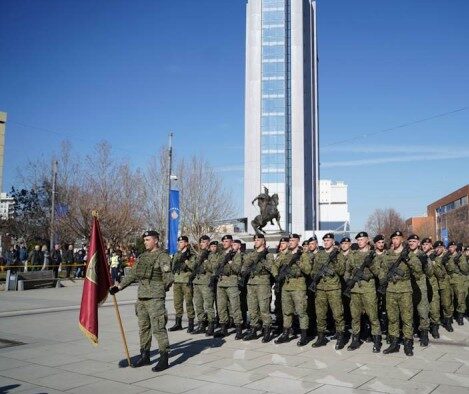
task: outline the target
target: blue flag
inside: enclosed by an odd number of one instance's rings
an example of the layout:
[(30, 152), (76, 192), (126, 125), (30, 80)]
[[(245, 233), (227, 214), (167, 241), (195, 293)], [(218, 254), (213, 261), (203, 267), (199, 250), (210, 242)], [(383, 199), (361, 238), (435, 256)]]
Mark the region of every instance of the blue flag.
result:
[(177, 249), (177, 243), (180, 211), (179, 208), (179, 191), (175, 190), (170, 190), (170, 199), (168, 221), (168, 252), (172, 255), (176, 253)]

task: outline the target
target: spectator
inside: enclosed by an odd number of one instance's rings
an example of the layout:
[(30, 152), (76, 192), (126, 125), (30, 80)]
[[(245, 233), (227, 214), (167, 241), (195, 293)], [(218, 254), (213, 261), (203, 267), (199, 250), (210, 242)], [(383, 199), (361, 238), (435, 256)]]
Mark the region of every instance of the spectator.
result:
[[(29, 265), (32, 271), (40, 269), (41, 266), (42, 268), (43, 262), (43, 254), (40, 249), (40, 245), (35, 245), (34, 249), (30, 252), (28, 259), (28, 267)], [(25, 265), (25, 271), (27, 271), (27, 267)]]
[(51, 261), (54, 273), (54, 277), (56, 278), (58, 277), (59, 267), (60, 266), (62, 262), (62, 258), (61, 245), (59, 244), (55, 244), (54, 249), (52, 252), (51, 257)]
[(24, 267), (24, 270), (27, 271), (28, 252), (26, 246), (23, 244), (22, 244), (19, 250), (19, 258), (21, 263)]
[(49, 269), (50, 261), (50, 255), (48, 249), (46, 245), (43, 245), (41, 251), (43, 255), (43, 260), (42, 271), (47, 270)]
[(117, 252), (113, 252), (110, 260), (111, 272), (112, 284), (115, 285), (115, 283), (120, 281), (119, 272), (120, 264), (120, 260), (119, 256)]
[(75, 262), (77, 265), (77, 270), (75, 276), (75, 278), (79, 278), (84, 277), (85, 258), (86, 252), (82, 245), (82, 248), (78, 250), (75, 254)]
[(73, 252), (74, 248), (73, 244), (69, 244), (68, 248), (63, 254), (63, 262), (65, 263), (66, 269), (66, 278), (69, 278), (74, 260), (74, 254)]

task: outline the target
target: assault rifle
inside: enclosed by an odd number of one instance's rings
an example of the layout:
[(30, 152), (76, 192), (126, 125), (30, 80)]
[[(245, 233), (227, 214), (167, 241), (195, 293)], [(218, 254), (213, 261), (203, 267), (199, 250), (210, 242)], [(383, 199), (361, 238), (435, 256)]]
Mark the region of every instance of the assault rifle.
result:
[(209, 250), (207, 249), (203, 249), (205, 250), (202, 250), (197, 260), (196, 264), (192, 273), (189, 279), (189, 285), (193, 286), (192, 285), (194, 280), (201, 271), (201, 269), (203, 266), (203, 262), (207, 259), (209, 255)]
[(403, 270), (398, 267), (403, 262), (407, 262), (409, 258), (409, 254), (410, 250), (409, 250), (408, 246), (405, 246), (399, 255), (397, 259), (391, 266), (388, 271), (388, 272), (383, 281), (381, 281), (377, 291), (382, 294), (386, 294), (387, 287), (389, 282), (393, 280), (396, 277), (401, 277), (405, 274)]
[(446, 266), (449, 261), (449, 260), (451, 256), (450, 257), (450, 252), (446, 252), (442, 257), (442, 260), (441, 261), (444, 266)]
[(228, 262), (232, 260), (236, 253), (236, 251), (232, 250), (230, 250), (225, 256), (222, 262), (217, 268), (214, 274), (211, 276), (209, 286), (211, 289), (215, 289), (216, 287), (217, 282), (220, 276), (222, 276), (225, 267)]
[(322, 265), (319, 270), (314, 276), (311, 283), (307, 289), (312, 292), (316, 292), (317, 285), (323, 277), (328, 276), (333, 276), (335, 272), (331, 266), (330, 268), (330, 264), (336, 260), (340, 252), (338, 248), (334, 248), (329, 254), (328, 259), (325, 264)]
[(291, 268), (301, 257), (302, 253), (303, 252), (299, 249), (293, 256), (288, 264), (282, 265), (279, 272), (275, 282), (274, 289), (276, 293), (280, 292), (280, 288), (282, 283), (288, 278), (290, 277), (291, 273)]
[(369, 268), (376, 254), (375, 254), (374, 250), (371, 250), (367, 255), (364, 260), (362, 264), (358, 268), (351, 279), (347, 281), (347, 285), (345, 290), (343, 294), (347, 297), (350, 298), (352, 289), (355, 285), (357, 283), (364, 278), (364, 272), (365, 268)]
[(188, 247), (185, 252), (182, 253), (174, 264), (173, 267), (172, 272), (173, 274), (180, 273), (183, 267), (182, 267), (185, 261), (190, 258), (191, 254), (190, 253), (189, 247)]
[(240, 277), (238, 282), (239, 286), (244, 287), (245, 287), (248, 281), (251, 276), (255, 271), (260, 261), (264, 260), (269, 252), (267, 248), (265, 248), (262, 252), (258, 253), (256, 260), (252, 263), (244, 273), (242, 273)]
[(433, 252), (429, 255), (425, 254), (427, 253), (422, 253), (417, 256), (421, 262), (423, 271), (426, 271), (428, 264), (429, 259), (430, 261), (434, 260), (436, 256), (435, 252)]

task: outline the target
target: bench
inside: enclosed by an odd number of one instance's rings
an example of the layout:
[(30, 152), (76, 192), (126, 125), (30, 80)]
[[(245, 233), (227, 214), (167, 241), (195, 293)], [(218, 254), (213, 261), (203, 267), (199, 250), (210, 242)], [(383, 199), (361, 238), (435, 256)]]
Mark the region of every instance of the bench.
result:
[(58, 288), (61, 287), (60, 283), (60, 279), (54, 277), (54, 271), (50, 270), (46, 270), (44, 271), (18, 272), (16, 273), (17, 277), (17, 290), (20, 291), (29, 289), (33, 289), (43, 287), (54, 287)]

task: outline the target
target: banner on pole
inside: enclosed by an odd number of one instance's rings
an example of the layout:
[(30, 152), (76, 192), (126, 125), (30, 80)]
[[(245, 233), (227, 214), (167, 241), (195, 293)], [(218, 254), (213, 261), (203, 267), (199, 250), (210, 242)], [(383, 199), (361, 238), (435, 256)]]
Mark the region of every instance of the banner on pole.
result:
[(168, 221), (168, 251), (170, 255), (176, 254), (177, 249), (177, 244), (179, 221), (180, 214), (179, 205), (179, 191), (175, 190), (170, 190), (170, 199)]

